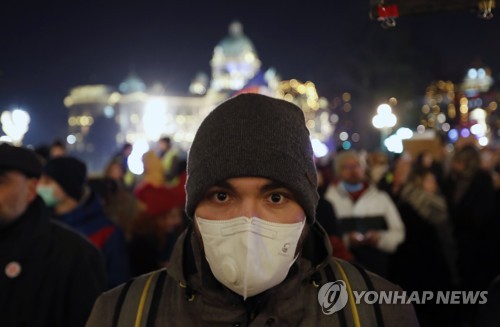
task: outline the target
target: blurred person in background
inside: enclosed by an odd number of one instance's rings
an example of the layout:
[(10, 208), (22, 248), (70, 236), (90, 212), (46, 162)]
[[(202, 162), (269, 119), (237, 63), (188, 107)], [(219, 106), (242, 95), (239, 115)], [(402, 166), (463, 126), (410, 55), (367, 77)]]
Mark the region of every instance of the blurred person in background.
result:
[(133, 276), (135, 276), (158, 269), (166, 265), (169, 259), (179, 232), (180, 227), (184, 225), (184, 218), (182, 210), (186, 199), (184, 189), (185, 177), (181, 178), (183, 182), (174, 187), (167, 187), (161, 160), (154, 151), (148, 151), (143, 156), (144, 173), (143, 178), (136, 188), (134, 194), (141, 204), (143, 209), (138, 218), (133, 222), (132, 236), (129, 245)]
[(332, 255), (350, 262), (353, 261), (353, 256), (346, 247), (342, 241), (337, 218), (333, 206), (324, 196), (330, 184), (331, 176), (327, 168), (329, 166), (317, 166), (318, 191), (319, 199), (316, 210), (316, 217), (317, 221), (325, 230), (329, 238), (332, 248)]
[(167, 266), (169, 261), (176, 241), (184, 224), (183, 208), (184, 202), (176, 202), (175, 196), (170, 190), (166, 189), (155, 196), (144, 195), (138, 199), (144, 204), (145, 208), (134, 222), (131, 231), (131, 235), (128, 246), (130, 255), (132, 276), (138, 276)]
[(158, 141), (158, 145), (159, 151), (158, 156), (160, 157), (167, 185), (171, 186), (175, 186), (179, 185), (180, 181), (178, 176), (182, 171), (182, 167), (185, 166), (186, 154), (179, 148), (173, 143), (170, 137), (163, 137)]
[(52, 158), (61, 157), (66, 155), (67, 153), (67, 151), (65, 143), (59, 139), (57, 139), (53, 141), (50, 147), (50, 153), (49, 157)]
[(424, 150), (417, 155), (412, 165), (412, 171), (418, 174), (419, 172), (424, 171), (430, 171), (433, 175), (436, 180), (438, 188), (442, 190), (444, 186), (444, 169), (442, 163), (437, 160), (432, 152), (427, 150)]
[(405, 184), (409, 176), (412, 169), (413, 161), (411, 154), (406, 153), (396, 155), (392, 158), (390, 167), (388, 171), (383, 176), (376, 185), (380, 190), (386, 192), (391, 198), (394, 203), (398, 201), (399, 194), (402, 188)]
[(97, 196), (87, 185), (87, 171), (85, 163), (73, 157), (59, 157), (48, 161), (44, 168), (37, 190), (39, 195), (43, 198), (47, 206), (52, 207), (56, 219), (85, 235), (104, 255), (108, 279), (108, 288), (113, 287), (127, 280), (130, 276), (129, 262), (124, 234), (105, 214), (102, 206)]
[[(121, 166), (121, 171), (123, 172), (123, 176), (121, 178), (123, 182), (127, 189), (131, 190), (134, 188), (137, 181), (135, 175), (130, 171), (128, 163), (128, 159), (131, 154), (133, 150), (133, 146), (129, 143), (125, 143), (121, 148), (120, 151), (111, 158), (110, 162), (119, 162)], [(116, 170), (112, 173), (116, 174)]]
[[(485, 291), (492, 281), (500, 272), (500, 260), (498, 260), (498, 254), (500, 250), (499, 237), (500, 231), (495, 192), (491, 175), (481, 168), (481, 159), (479, 150), (474, 145), (466, 144), (457, 150), (453, 158), (452, 170), (447, 183), (445, 192), (449, 208), (450, 216), (454, 229), (458, 250), (458, 269), (460, 280), (460, 286), (461, 290)], [(464, 320), (473, 322), (475, 313), (475, 306), (467, 305), (461, 311)]]
[(124, 172), (121, 164), (118, 160), (114, 159), (107, 164), (104, 170), (103, 176), (99, 178), (93, 178), (89, 180), (89, 186), (94, 190), (101, 200), (105, 213), (116, 225), (120, 227), (125, 234), (126, 238), (129, 239), (133, 222), (138, 216), (143, 209), (140, 203), (129, 189), (125, 186), (124, 177)]
[(381, 180), (381, 179), (385, 177), (388, 172), (390, 167), (389, 164), (389, 159), (386, 153), (379, 152), (375, 152), (368, 155), (367, 160), (369, 177), (372, 184), (377, 185)]
[[(399, 285), (408, 292), (417, 291), (446, 291), (455, 289), (458, 285), (457, 258), (457, 249), (449, 216), (446, 201), (439, 188), (436, 177), (432, 170), (419, 167), (411, 173), (408, 181), (403, 187), (397, 204), (405, 226), (406, 235), (405, 240), (398, 248), (391, 260), (389, 279)], [(449, 307), (438, 306), (433, 303), (415, 305), (420, 323), (424, 326), (448, 326), (451, 320)]]
[(2, 268), (0, 276), (0, 326), (84, 326), (96, 297), (106, 288), (106, 277), (102, 255), (93, 245), (80, 235), (57, 222), (50, 219), (50, 213), (36, 192), (36, 185), (42, 171), (41, 163), (33, 151), (0, 143), (0, 264)]
[(404, 226), (396, 206), (388, 195), (384, 192), (379, 190), (368, 182), (365, 174), (366, 164), (355, 151), (347, 151), (339, 154), (335, 161), (335, 169), (339, 182), (336, 186), (331, 184), (324, 197), (333, 204), (344, 242), (354, 256), (356, 261), (368, 269), (384, 277), (387, 276), (387, 270), (390, 256), (404, 240), (405, 236)]
[(163, 173), (163, 168), (161, 160), (154, 151), (148, 151), (142, 157), (144, 168), (143, 178), (134, 191), (136, 198), (150, 205), (150, 207), (157, 204), (160, 205), (162, 201), (171, 201), (174, 203), (184, 203), (186, 198), (184, 187), (186, 176), (185, 170), (178, 176), (179, 182), (176, 186), (172, 187), (167, 185), (166, 179)]
[(35, 147), (34, 150), (35, 153), (40, 160), (43, 166), (49, 159), (50, 157), (50, 146), (49, 146), (45, 144), (42, 144)]

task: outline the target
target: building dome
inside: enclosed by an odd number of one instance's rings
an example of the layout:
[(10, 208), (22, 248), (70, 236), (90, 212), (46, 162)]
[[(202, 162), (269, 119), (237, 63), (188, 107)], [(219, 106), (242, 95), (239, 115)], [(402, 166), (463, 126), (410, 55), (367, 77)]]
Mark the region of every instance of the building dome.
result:
[(236, 21), (230, 24), (229, 29), (229, 35), (222, 39), (217, 46), (225, 57), (237, 57), (245, 53), (250, 51), (255, 53), (255, 49), (250, 39), (243, 34), (243, 27), (241, 23)]
[(231, 90), (240, 90), (259, 70), (261, 65), (252, 42), (243, 33), (243, 28), (241, 23), (237, 22), (232, 22), (229, 27), (229, 34), (215, 47), (213, 56), (211, 61), (212, 75), (211, 88), (216, 91)]
[(143, 80), (137, 76), (138, 75), (132, 72), (128, 76), (119, 86), (119, 89), (121, 93), (128, 93), (143, 92), (146, 90), (146, 86)]

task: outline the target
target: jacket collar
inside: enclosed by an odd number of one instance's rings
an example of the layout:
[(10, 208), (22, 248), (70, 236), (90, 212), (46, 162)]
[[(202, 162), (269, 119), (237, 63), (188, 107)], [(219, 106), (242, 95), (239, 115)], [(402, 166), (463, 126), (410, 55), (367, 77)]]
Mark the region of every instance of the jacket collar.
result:
[(56, 217), (67, 225), (74, 226), (79, 224), (90, 219), (90, 218), (95, 219), (95, 217), (99, 217), (102, 216), (103, 209), (95, 193), (91, 191), (86, 198), (82, 200), (76, 208), (69, 212), (62, 215)]

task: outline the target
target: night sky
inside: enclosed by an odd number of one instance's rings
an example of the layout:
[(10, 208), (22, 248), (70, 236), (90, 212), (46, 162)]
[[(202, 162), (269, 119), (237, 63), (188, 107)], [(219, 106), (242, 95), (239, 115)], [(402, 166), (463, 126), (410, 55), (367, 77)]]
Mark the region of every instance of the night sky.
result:
[[(245, 34), (253, 41), (264, 69), (274, 67), (284, 79), (294, 78), (314, 81), (320, 95), (330, 99), (346, 91), (353, 93), (353, 110), (357, 111), (357, 117), (371, 117), (374, 109), (367, 105), (395, 96), (404, 101), (403, 115), (409, 115), (408, 110), (418, 110), (427, 85), (433, 80), (442, 79), (460, 82), (470, 66), (481, 63), (492, 68), (494, 81), (500, 81), (500, 13), (490, 21), (479, 20), (474, 12), (450, 12), (400, 17), (396, 28), (387, 30), (368, 18), (369, 1), (333, 1), (271, 2), (267, 3), (226, 1), (196, 3), (166, 0), (161, 3), (74, 1), (70, 2), (2, 2), (0, 13), (0, 111), (21, 107), (29, 112), (33, 120), (24, 143), (37, 145), (66, 135), (67, 109), (62, 102), (71, 87), (92, 83), (117, 86), (133, 69), (149, 86), (156, 81), (162, 82), (169, 94), (186, 94), (192, 78), (200, 71), (210, 74), (209, 62), (215, 45), (227, 34), (228, 25), (235, 19), (243, 24)], [(370, 123), (368, 118), (357, 122), (361, 128)], [(354, 98), (363, 99), (357, 107)]]

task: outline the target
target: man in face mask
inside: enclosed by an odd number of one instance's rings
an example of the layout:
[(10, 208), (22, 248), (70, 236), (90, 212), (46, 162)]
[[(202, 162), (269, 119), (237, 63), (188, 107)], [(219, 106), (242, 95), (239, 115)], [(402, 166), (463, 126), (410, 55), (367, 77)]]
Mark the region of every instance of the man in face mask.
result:
[(121, 229), (117, 226), (107, 217), (98, 197), (87, 185), (87, 169), (85, 163), (76, 158), (65, 156), (50, 159), (44, 167), (37, 191), (48, 207), (52, 208), (56, 219), (86, 236), (104, 255), (108, 279), (108, 288), (114, 287), (124, 282), (130, 278), (130, 270), (125, 238)]
[[(255, 94), (244, 94), (231, 99), (214, 109), (203, 122), (197, 132), (188, 156), (188, 168), (186, 212), (193, 222), (178, 240), (167, 269), (140, 277), (135, 281), (104, 294), (95, 305), (87, 326), (110, 326), (127, 321), (150, 322), (155, 325), (196, 326), (224, 325), (241, 326), (295, 326), (338, 325), (348, 319), (369, 323), (378, 321), (374, 309), (358, 309), (355, 304), (337, 313), (324, 311), (334, 303), (321, 295), (320, 286), (341, 278), (341, 274), (351, 274), (358, 284), (352, 286), (358, 289), (367, 287), (357, 269), (346, 262), (333, 260), (328, 239), (324, 231), (315, 221), (315, 210), (318, 199), (316, 174), (311, 145), (302, 110), (289, 102)], [(404, 305), (380, 313), (380, 319), (397, 319), (405, 325), (414, 325), (413, 307)], [(396, 288), (392, 284), (371, 274), (369, 279), (376, 289)], [(126, 308), (135, 308), (140, 301), (140, 293), (149, 305), (132, 312)], [(344, 288), (340, 302), (346, 304), (348, 292)]]
[(340, 153), (335, 160), (335, 169), (340, 183), (330, 186), (324, 197), (333, 204), (344, 240), (354, 255), (355, 259), (368, 269), (382, 276), (387, 276), (387, 266), (390, 253), (394, 252), (405, 237), (404, 226), (397, 209), (390, 197), (386, 193), (379, 190), (367, 181), (364, 161), (359, 154), (353, 151), (348, 151)]
[(105, 282), (104, 266), (99, 252), (92, 245), (79, 235), (50, 220), (49, 212), (45, 207), (41, 198), (37, 197), (36, 186), (42, 170), (41, 164), (32, 151), (0, 143), (0, 307), (2, 311), (0, 318), (0, 326), (74, 326), (83, 325), (97, 296), (104, 290)]

